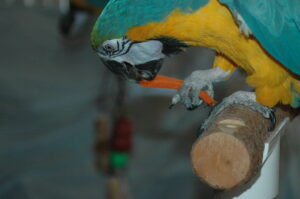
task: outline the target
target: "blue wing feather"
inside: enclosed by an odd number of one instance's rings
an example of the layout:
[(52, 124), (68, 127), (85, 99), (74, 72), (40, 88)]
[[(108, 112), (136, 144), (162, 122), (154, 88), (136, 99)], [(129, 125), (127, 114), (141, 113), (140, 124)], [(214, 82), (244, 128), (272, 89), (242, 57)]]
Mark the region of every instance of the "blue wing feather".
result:
[(267, 52), (291, 71), (300, 76), (300, 65), (299, 61), (300, 53), (300, 0), (220, 0), (220, 2), (228, 6), (230, 10), (239, 12), (246, 22), (253, 34), (262, 45)]
[(109, 39), (116, 38), (124, 36), (131, 27), (137, 26), (144, 25), (151, 22), (159, 21), (163, 21), (171, 12), (177, 8), (184, 12), (191, 12), (197, 9), (206, 4), (207, 4), (208, 0), (110, 0), (109, 2), (98, 19), (95, 25), (92, 35), (92, 45), (95, 47), (102, 43), (104, 41)]

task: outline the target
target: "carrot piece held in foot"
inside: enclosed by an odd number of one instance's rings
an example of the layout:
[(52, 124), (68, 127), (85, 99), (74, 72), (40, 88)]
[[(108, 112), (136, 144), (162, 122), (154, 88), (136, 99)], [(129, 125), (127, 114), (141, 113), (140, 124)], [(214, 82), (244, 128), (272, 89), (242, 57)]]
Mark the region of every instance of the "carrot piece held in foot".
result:
[[(174, 89), (178, 90), (181, 88), (183, 81), (183, 80), (178, 79), (161, 75), (157, 75), (154, 79), (149, 81), (145, 80), (141, 80), (139, 83), (141, 86), (155, 88), (159, 88)], [(208, 93), (202, 90), (199, 93), (199, 97), (207, 104), (211, 106), (212, 106), (218, 103), (217, 102), (207, 94)]]

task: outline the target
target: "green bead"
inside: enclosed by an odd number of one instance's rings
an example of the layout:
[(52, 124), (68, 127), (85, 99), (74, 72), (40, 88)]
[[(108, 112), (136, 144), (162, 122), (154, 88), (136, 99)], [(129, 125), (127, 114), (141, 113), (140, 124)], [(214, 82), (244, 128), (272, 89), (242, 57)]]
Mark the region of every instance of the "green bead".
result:
[(115, 168), (119, 169), (123, 168), (127, 165), (129, 157), (130, 156), (126, 153), (122, 152), (112, 152), (110, 156), (110, 162), (113, 168)]

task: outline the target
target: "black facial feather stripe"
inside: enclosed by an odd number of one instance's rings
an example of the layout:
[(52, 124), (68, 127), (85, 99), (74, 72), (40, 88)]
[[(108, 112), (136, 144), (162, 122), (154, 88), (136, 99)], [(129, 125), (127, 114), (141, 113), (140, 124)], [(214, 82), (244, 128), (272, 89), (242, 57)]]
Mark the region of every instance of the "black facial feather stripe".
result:
[(117, 41), (117, 49), (116, 49), (113, 51), (105, 50), (107, 49), (103, 48), (100, 50), (98, 50), (99, 53), (103, 55), (108, 55), (112, 58), (126, 54), (129, 51), (133, 44), (137, 43), (135, 42), (133, 42), (129, 40), (125, 37), (123, 37), (121, 42), (119, 41)]
[(128, 52), (132, 46), (132, 45), (136, 43), (137, 42), (131, 42), (125, 52), (118, 54), (120, 55), (118, 56), (123, 55), (127, 53), (128, 53)]
[(118, 40), (117, 42), (117, 51), (121, 50), (120, 49), (120, 44)]
[(137, 43), (135, 42), (131, 42), (124, 52), (121, 52), (125, 49), (125, 45), (124, 48), (119, 51), (119, 53), (113, 54), (112, 58), (123, 55), (129, 52), (129, 51), (133, 44)]
[[(159, 41), (163, 44), (163, 48), (162, 53), (164, 53), (166, 55), (170, 55), (179, 53), (185, 48), (189, 47), (189, 45), (174, 38), (170, 37), (165, 37), (163, 36), (152, 40), (156, 40)], [(104, 55), (108, 55), (112, 58), (123, 55), (129, 52), (133, 44), (139, 43), (141, 42), (131, 41), (129, 40), (125, 37), (123, 37), (121, 42), (119, 41), (117, 41), (117, 49), (113, 51), (108, 51), (104, 49), (99, 52), (100, 54)]]
[(169, 55), (176, 54), (180, 52), (185, 48), (189, 47), (189, 45), (174, 38), (170, 37), (163, 37), (165, 36), (155, 39), (157, 40), (161, 42), (162, 42), (163, 46), (163, 50), (162, 51), (165, 55)]

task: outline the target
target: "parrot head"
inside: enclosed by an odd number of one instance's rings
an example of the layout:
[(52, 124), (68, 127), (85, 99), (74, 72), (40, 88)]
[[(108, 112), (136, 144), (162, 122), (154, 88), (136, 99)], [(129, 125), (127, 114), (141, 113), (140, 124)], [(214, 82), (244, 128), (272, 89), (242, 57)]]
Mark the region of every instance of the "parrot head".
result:
[(139, 81), (143, 79), (148, 80), (153, 79), (160, 69), (162, 65), (163, 59), (165, 58), (165, 54), (162, 53), (163, 46), (161, 42), (156, 40), (151, 40), (143, 42), (137, 42), (131, 41), (125, 37), (121, 37), (123, 38), (118, 38), (104, 41), (103, 43), (96, 51), (99, 56), (104, 64), (106, 66), (114, 73), (121, 76), (126, 79)]
[(157, 74), (161, 68), (164, 58), (172, 54), (179, 52), (184, 45), (174, 39), (168, 38), (160, 38), (149, 40), (142, 42), (131, 41), (124, 36), (124, 37), (108, 40), (104, 41), (101, 46), (98, 46), (96, 50), (97, 53), (106, 67), (114, 73), (121, 76), (125, 79), (133, 80), (138, 82), (142, 80), (152, 80)]
[[(189, 45), (167, 34), (156, 34), (155, 29), (151, 30), (149, 36), (142, 39), (130, 35), (129, 32), (136, 27), (142, 27), (153, 22), (157, 22), (164, 21), (170, 13), (179, 8), (183, 11), (190, 12), (202, 5), (208, 0), (184, 0), (179, 1), (167, 0), (163, 1), (159, 0), (147, 1), (149, 0), (110, 0), (109, 2), (97, 20), (92, 31), (91, 40), (92, 46), (94, 50), (99, 56), (103, 62), (111, 71), (128, 79), (137, 81), (144, 80), (150, 80), (154, 78), (159, 71), (163, 63), (164, 58), (170, 55), (178, 53)], [(143, 32), (136, 31), (138, 35), (145, 35), (150, 31)]]

